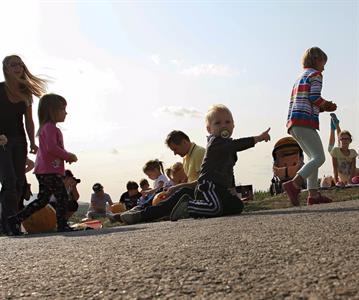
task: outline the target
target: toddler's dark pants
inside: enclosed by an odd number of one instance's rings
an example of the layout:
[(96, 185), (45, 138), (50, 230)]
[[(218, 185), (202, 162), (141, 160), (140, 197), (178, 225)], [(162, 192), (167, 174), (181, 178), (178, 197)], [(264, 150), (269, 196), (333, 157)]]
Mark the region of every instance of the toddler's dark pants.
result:
[(143, 221), (151, 221), (162, 217), (169, 216), (172, 210), (182, 196), (186, 194), (193, 198), (194, 196), (194, 189), (186, 188), (182, 188), (177, 191), (167, 199), (160, 202), (158, 205), (154, 206), (149, 206), (144, 209), (141, 213)]
[(238, 197), (231, 194), (228, 189), (217, 185), (211, 181), (207, 180), (202, 180), (204, 181), (199, 182), (195, 190), (195, 199), (189, 201), (188, 206), (188, 212), (191, 217), (217, 217), (225, 215), (240, 214), (243, 210), (244, 206), (242, 201)]

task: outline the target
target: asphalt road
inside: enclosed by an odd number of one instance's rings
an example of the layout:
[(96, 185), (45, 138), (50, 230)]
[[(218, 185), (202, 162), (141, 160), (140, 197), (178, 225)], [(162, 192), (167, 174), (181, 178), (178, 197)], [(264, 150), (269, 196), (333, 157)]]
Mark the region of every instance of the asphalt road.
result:
[(359, 200), (317, 206), (247, 213), (240, 216), (172, 222), (159, 222), (118, 227), (94, 231), (86, 231), (61, 234), (35, 235), (17, 238), (0, 237), (0, 299), (16, 299), (20, 298), (45, 299), (191, 299), (359, 299)]

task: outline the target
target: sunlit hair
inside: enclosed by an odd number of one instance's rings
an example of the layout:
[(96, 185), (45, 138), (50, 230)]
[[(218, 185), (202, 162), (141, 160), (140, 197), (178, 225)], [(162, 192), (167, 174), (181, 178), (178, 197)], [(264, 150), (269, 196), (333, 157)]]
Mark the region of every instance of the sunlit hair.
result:
[(188, 136), (183, 132), (178, 130), (172, 130), (168, 135), (165, 142), (168, 147), (171, 144), (180, 145), (183, 140), (190, 142), (190, 140)]
[(46, 94), (40, 98), (39, 103), (38, 109), (39, 127), (39, 131), (43, 125), (48, 122), (56, 123), (56, 115), (58, 111), (64, 108), (67, 104), (66, 100), (61, 96), (56, 94), (53, 94), (49, 93), (51, 94)]
[(214, 104), (216, 105), (212, 105), (207, 112), (205, 118), (207, 127), (213, 120), (215, 115), (220, 112), (227, 112), (231, 117), (233, 121), (232, 113), (231, 112), (225, 105), (221, 104)]
[[(26, 66), (18, 55), (11, 55), (5, 57), (3, 61), (3, 72), (5, 80), (6, 91), (10, 100), (14, 102), (20, 101), (24, 101), (28, 103), (29, 106), (32, 102), (32, 95), (35, 95), (37, 97), (41, 97), (46, 91), (47, 81), (31, 74)], [(23, 74), (20, 79), (12, 75), (8, 71), (10, 60), (14, 58), (18, 58), (21, 62), (23, 66)]]
[(351, 143), (352, 141), (352, 137), (351, 133), (347, 130), (343, 130), (339, 133), (338, 137), (339, 139), (344, 135), (345, 135), (349, 136), (350, 140)]
[(149, 171), (152, 171), (157, 170), (162, 174), (164, 174), (163, 162), (157, 159), (155, 160), (151, 160), (146, 163), (143, 168), (143, 172), (146, 173)]
[(307, 49), (304, 54), (302, 58), (302, 66), (305, 68), (316, 68), (319, 61), (323, 61), (326, 62), (327, 60), (327, 56), (320, 48), (316, 47), (312, 47), (308, 49)]
[(166, 176), (171, 179), (173, 178), (173, 174), (181, 170), (182, 168), (183, 170), (183, 164), (181, 162), (177, 162), (175, 163), (171, 166), (172, 167), (166, 169), (165, 172), (166, 170)]

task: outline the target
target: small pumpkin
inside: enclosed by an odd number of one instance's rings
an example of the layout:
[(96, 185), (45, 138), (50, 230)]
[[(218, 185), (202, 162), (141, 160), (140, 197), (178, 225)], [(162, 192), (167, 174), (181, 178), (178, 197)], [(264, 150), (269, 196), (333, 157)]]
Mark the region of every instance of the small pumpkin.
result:
[(166, 192), (164, 191), (162, 192), (161, 192), (155, 195), (154, 200), (153, 198), (152, 204), (153, 206), (158, 205), (158, 203), (166, 199), (168, 198), (166, 197), (168, 197)]
[(125, 205), (124, 204), (119, 202), (120, 203), (116, 203), (110, 206), (110, 211), (115, 214), (116, 213), (121, 213), (125, 211), (126, 211)]
[(25, 229), (28, 233), (36, 233), (53, 231), (56, 229), (57, 221), (56, 216), (56, 212), (54, 208), (50, 205), (48, 203), (47, 205), (38, 211), (33, 214), (25, 220), (24, 220), (22, 224)]

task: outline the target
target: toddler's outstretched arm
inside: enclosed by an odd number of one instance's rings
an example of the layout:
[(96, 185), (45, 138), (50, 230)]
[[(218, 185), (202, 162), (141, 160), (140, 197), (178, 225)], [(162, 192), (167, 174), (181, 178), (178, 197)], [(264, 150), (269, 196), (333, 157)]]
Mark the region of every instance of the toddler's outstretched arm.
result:
[(254, 138), (255, 144), (259, 142), (265, 141), (266, 142), (270, 141), (270, 137), (269, 133), (270, 129), (269, 127), (268, 129), (259, 135), (258, 136), (254, 136)]

